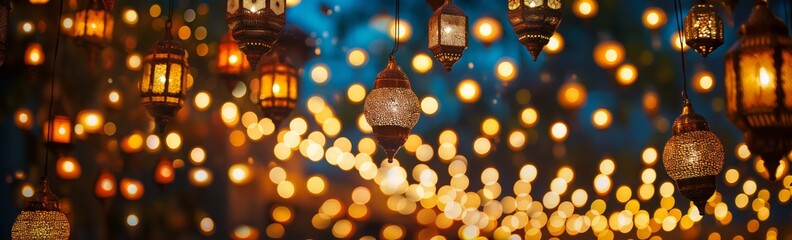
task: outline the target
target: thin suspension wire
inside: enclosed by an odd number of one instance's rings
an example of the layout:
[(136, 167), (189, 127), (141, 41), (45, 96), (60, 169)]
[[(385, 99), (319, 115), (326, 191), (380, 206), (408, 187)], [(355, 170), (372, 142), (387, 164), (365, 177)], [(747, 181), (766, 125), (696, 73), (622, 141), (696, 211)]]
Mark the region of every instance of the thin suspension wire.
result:
[[(52, 136), (54, 128), (52, 120), (53, 120), (54, 91), (55, 85), (55, 73), (57, 65), (56, 66), (59, 49), (59, 45), (61, 37), (62, 25), (58, 24), (55, 46), (53, 56), (52, 69), (51, 73), (50, 98), (48, 110), (48, 128), (46, 139), (48, 142), (52, 140)], [(45, 144), (45, 150), (44, 173), (41, 179), (46, 179), (48, 174), (48, 170), (49, 154), (50, 149), (49, 144)], [(62, 18), (63, 2), (65, 1), (60, 0), (58, 11), (58, 22)]]
[(684, 34), (683, 30), (683, 21), (681, 15), (682, 7), (681, 0), (674, 0), (674, 4), (676, 20), (678, 39), (680, 46), (680, 53), (682, 74), (683, 84), (683, 88), (682, 95), (683, 99), (688, 100), (687, 87), (688, 83), (687, 82), (687, 77), (685, 59), (685, 50), (684, 48), (685, 44), (683, 41)]
[(394, 30), (395, 35), (394, 40), (395, 38), (395, 43), (393, 48), (390, 54), (392, 56), (395, 54), (398, 49), (400, 45), (400, 27), (401, 29), (400, 20), (400, 0), (395, 0), (395, 32)]

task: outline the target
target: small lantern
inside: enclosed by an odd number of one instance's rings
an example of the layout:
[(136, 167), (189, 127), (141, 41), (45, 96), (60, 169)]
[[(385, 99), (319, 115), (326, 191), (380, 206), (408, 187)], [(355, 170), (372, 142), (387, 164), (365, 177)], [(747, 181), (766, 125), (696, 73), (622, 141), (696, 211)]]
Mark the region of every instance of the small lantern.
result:
[(114, 20), (110, 12), (106, 10), (104, 5), (99, 3), (99, 0), (90, 0), (88, 4), (84, 9), (80, 10), (75, 13), (73, 31), (72, 35), (77, 39), (79, 44), (96, 47), (100, 49), (106, 46), (111, 41), (112, 37)]
[(70, 234), (70, 229), (69, 222), (65, 214), (60, 211), (60, 204), (58, 199), (54, 194), (49, 191), (49, 187), (46, 179), (42, 179), (41, 189), (37, 194), (36, 199), (28, 202), (16, 218), (11, 229), (11, 239), (68, 239)]
[(53, 149), (56, 154), (63, 154), (67, 151), (72, 148), (72, 124), (69, 118), (65, 116), (61, 115), (55, 115), (48, 121), (44, 123), (43, 128), (43, 136), (45, 144), (49, 146)]
[(372, 127), (375, 139), (385, 152), (390, 163), (395, 154), (404, 144), (412, 129), (419, 119), (421, 110), (418, 98), (412, 90), (409, 80), (406, 75), (400, 68), (396, 62), (394, 57), (391, 55), (386, 68), (377, 75), (373, 88), (366, 98), (364, 104), (364, 114), (368, 124)]
[[(792, 71), (788, 70), (792, 62), (792, 41), (783, 22), (774, 16), (764, 0), (756, 0), (752, 13), (746, 23), (741, 26), (739, 38), (726, 55), (725, 62), (725, 83), (727, 102), (727, 113), (730, 120), (744, 132), (746, 144), (751, 152), (761, 156), (768, 171), (775, 172), (779, 165), (792, 149), (792, 89)], [(775, 175), (769, 175), (770, 181), (776, 181)]]
[(11, 10), (10, 1), (4, 0), (0, 0), (0, 66), (2, 66), (4, 62), (6, 53), (9, 31), (10, 18)]
[(679, 190), (683, 196), (693, 202), (698, 209), (700, 213), (704, 213), (707, 200), (715, 193), (717, 175), (721, 172), (724, 161), (724, 149), (719, 139), (709, 128), (705, 118), (695, 113), (689, 100), (686, 99), (684, 105), (682, 113), (673, 123), (673, 134), (666, 144), (663, 153), (663, 163), (667, 173), (676, 181)]
[(56, 165), (56, 171), (58, 175), (61, 179), (67, 180), (71, 180), (79, 178), (81, 174), (81, 167), (78, 161), (74, 157), (66, 156), (62, 156), (57, 160)]
[(450, 71), (453, 65), (460, 59), (463, 52), (468, 46), (468, 19), (463, 10), (453, 3), (453, 0), (446, 0), (444, 5), (437, 9), (429, 20), (429, 48), (433, 53), (435, 57), (444, 67), (446, 71)]
[(112, 173), (107, 170), (102, 170), (99, 175), (95, 187), (95, 194), (97, 198), (102, 199), (108, 199), (113, 197), (116, 193), (116, 182), (115, 178)]
[(299, 92), (299, 88), (296, 71), (288, 61), (282, 61), (277, 53), (274, 52), (262, 58), (257, 77), (259, 81), (259, 101), (264, 117), (270, 118), (277, 127), (282, 121), (287, 118), (295, 107)]
[(233, 90), (242, 75), (250, 69), (250, 66), (248, 61), (240, 50), (230, 31), (223, 37), (223, 38), (218, 47), (218, 57), (217, 62), (218, 74), (227, 84), (228, 90)]
[(154, 179), (156, 183), (162, 186), (169, 184), (174, 181), (174, 175), (175, 177), (173, 165), (171, 161), (164, 157), (162, 157), (158, 163), (156, 167), (154, 175)]
[(532, 56), (534, 62), (545, 45), (548, 43), (556, 28), (560, 24), (561, 18), (561, 0), (508, 0), (508, 18), (514, 29), (520, 42), (527, 47)]
[(685, 27), (684, 32), (686, 44), (693, 48), (692, 49), (704, 57), (722, 45), (724, 40), (723, 31), (723, 22), (721, 18), (717, 13), (715, 7), (711, 4), (707, 3), (703, 0), (699, 0), (699, 3), (692, 7), (685, 19)]
[(143, 72), (139, 87), (142, 104), (148, 109), (149, 113), (155, 120), (159, 134), (164, 132), (165, 125), (172, 119), (177, 111), (182, 107), (184, 103), (186, 87), (185, 80), (188, 76), (189, 67), (187, 62), (188, 54), (186, 50), (182, 48), (180, 44), (172, 38), (170, 31), (171, 23), (169, 20), (166, 24), (166, 33), (164, 38), (154, 44), (149, 53), (144, 59)]
[(286, 0), (228, 0), (227, 5), (226, 22), (231, 30), (233, 37), (237, 42), (240, 48), (245, 54), (252, 67), (256, 67), (260, 59), (271, 50), (272, 46), (278, 38), (285, 25)]

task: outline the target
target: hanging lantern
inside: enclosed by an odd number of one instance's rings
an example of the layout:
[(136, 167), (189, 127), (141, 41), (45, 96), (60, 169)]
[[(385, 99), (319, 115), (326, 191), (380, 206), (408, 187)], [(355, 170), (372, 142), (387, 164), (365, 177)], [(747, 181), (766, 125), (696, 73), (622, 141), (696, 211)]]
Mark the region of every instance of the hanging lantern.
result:
[(436, 10), (429, 20), (429, 48), (432, 52), (437, 60), (442, 63), (446, 71), (450, 71), (453, 65), (460, 59), (463, 52), (468, 46), (468, 19), (463, 10), (453, 3), (453, 0), (446, 0), (444, 5)]
[(264, 117), (270, 118), (277, 128), (283, 120), (287, 118), (295, 107), (298, 96), (299, 88), (296, 71), (287, 61), (281, 61), (279, 55), (274, 52), (262, 58), (257, 77), (259, 81), (259, 101)]
[(534, 62), (545, 45), (548, 43), (556, 28), (560, 24), (561, 18), (561, 0), (508, 0), (508, 17), (520, 42), (527, 47), (532, 56)]
[[(783, 22), (776, 18), (763, 0), (756, 0), (753, 11), (746, 23), (740, 28), (740, 37), (725, 56), (725, 82), (727, 101), (727, 112), (730, 120), (744, 132), (746, 144), (751, 152), (761, 156), (768, 171), (774, 173), (792, 148), (792, 111), (792, 74), (788, 67), (792, 64), (792, 41)], [(770, 181), (776, 181), (775, 175), (769, 175)]]
[(162, 157), (158, 163), (156, 167), (154, 175), (154, 179), (156, 183), (162, 186), (169, 184), (174, 181), (174, 175), (175, 177), (173, 165), (169, 159)]
[(724, 161), (724, 149), (718, 137), (710, 130), (705, 118), (695, 113), (689, 100), (686, 99), (684, 105), (682, 113), (673, 123), (673, 134), (666, 144), (663, 153), (663, 163), (667, 173), (676, 181), (678, 188), (684, 197), (695, 203), (700, 213), (704, 212), (707, 201), (715, 192), (717, 175), (721, 172)]
[(58, 198), (52, 193), (49, 190), (48, 184), (46, 179), (42, 179), (41, 185), (41, 189), (38, 193), (35, 200), (27, 202), (23, 209), (16, 218), (11, 229), (11, 239), (17, 240), (18, 239), (68, 239), (70, 232), (69, 222), (65, 214), (60, 211), (60, 204)]
[(364, 105), (364, 113), (368, 124), (372, 127), (375, 139), (385, 152), (390, 163), (395, 154), (404, 144), (412, 129), (420, 118), (421, 111), (418, 98), (412, 90), (409, 80), (406, 75), (400, 68), (396, 62), (394, 57), (391, 55), (387, 65), (384, 70), (377, 75), (373, 88), (366, 98)]
[(88, 4), (84, 9), (80, 10), (75, 13), (72, 37), (74, 36), (78, 43), (83, 45), (95, 47), (100, 49), (105, 47), (112, 40), (113, 27), (114, 21), (111, 13), (105, 10), (105, 6), (98, 1), (100, 0), (90, 0)]
[(161, 40), (156, 42), (152, 47), (149, 54), (144, 58), (143, 72), (139, 87), (142, 104), (146, 107), (150, 114), (155, 120), (157, 127), (159, 133), (164, 132), (165, 125), (169, 122), (184, 103), (185, 95), (185, 80), (188, 76), (188, 55), (187, 51), (183, 49), (179, 43), (172, 38), (170, 31), (171, 25), (170, 20), (166, 24), (166, 32), (165, 37)]
[(4, 0), (0, 0), (0, 66), (2, 66), (4, 62), (6, 53), (8, 39), (10, 19), (10, 14), (11, 10), (10, 1)]
[(228, 0), (227, 5), (226, 22), (231, 30), (233, 37), (237, 42), (240, 48), (245, 54), (252, 67), (256, 67), (260, 59), (271, 50), (272, 46), (278, 38), (285, 25), (286, 0)]
[(707, 3), (703, 0), (699, 0), (699, 3), (692, 7), (685, 19), (685, 27), (684, 31), (685, 39), (685, 43), (698, 53), (704, 57), (722, 45), (724, 40), (723, 31), (723, 22), (721, 18), (717, 13), (714, 5)]
[(65, 116), (61, 115), (55, 115), (48, 121), (44, 123), (43, 128), (43, 136), (45, 144), (46, 145), (53, 149), (53, 152), (59, 155), (61, 155), (65, 153), (73, 147), (71, 135), (72, 131), (72, 124), (69, 118)]
[(218, 47), (218, 57), (217, 62), (218, 74), (220, 77), (226, 84), (229, 90), (233, 90), (233, 89), (239, 81), (243, 74), (247, 72), (250, 68), (250, 66), (248, 61), (240, 50), (230, 31), (222, 39)]
[(95, 187), (95, 196), (100, 199), (108, 199), (113, 197), (116, 193), (116, 182), (115, 178), (112, 173), (107, 170), (102, 170), (99, 175)]

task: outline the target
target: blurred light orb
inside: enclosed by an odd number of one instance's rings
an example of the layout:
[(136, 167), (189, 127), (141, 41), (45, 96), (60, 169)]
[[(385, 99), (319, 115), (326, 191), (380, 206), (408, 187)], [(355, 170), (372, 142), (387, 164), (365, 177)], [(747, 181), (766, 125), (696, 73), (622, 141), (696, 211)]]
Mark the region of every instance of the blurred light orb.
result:
[(576, 0), (573, 4), (572, 10), (575, 15), (579, 18), (583, 19), (587, 19), (595, 16), (598, 12), (598, 4), (596, 0)]
[(634, 65), (630, 64), (623, 64), (616, 70), (617, 83), (623, 86), (628, 86), (633, 84), (636, 80), (638, 75), (638, 71), (636, 67)]
[(531, 127), (535, 126), (538, 121), (539, 117), (538, 113), (535, 109), (531, 107), (527, 107), (521, 111), (520, 118), (522, 124), (526, 127)]
[(516, 77), (517, 73), (517, 69), (514, 63), (509, 59), (501, 59), (496, 65), (495, 73), (498, 78), (499, 79), (505, 84), (506, 84), (512, 81)]
[(250, 174), (251, 176), (251, 171), (249, 166), (247, 165), (249, 164), (241, 163), (236, 163), (238, 164), (234, 164), (229, 168), (228, 172), (228, 176), (231, 182), (240, 185), (248, 183), (251, 179)]
[(715, 78), (712, 72), (706, 71), (702, 71), (693, 76), (693, 86), (696, 91), (700, 93), (706, 93), (710, 92), (714, 88), (715, 82)]
[(123, 13), (123, 20), (126, 24), (130, 26), (134, 26), (138, 21), (138, 14), (136, 10), (132, 9), (125, 9)]
[(68, 180), (78, 179), (81, 174), (81, 167), (78, 161), (73, 157), (66, 156), (62, 156), (57, 160), (56, 165), (56, 171), (58, 175), (61, 179)]
[(405, 19), (399, 19), (398, 33), (398, 37), (397, 39), (396, 32), (396, 21), (392, 19), (388, 25), (389, 32), (391, 39), (397, 40), (402, 43), (407, 41), (411, 38), (412, 34), (412, 28), (410, 23)]
[(17, 127), (24, 130), (30, 130), (32, 127), (32, 113), (29, 109), (25, 108), (19, 108), (15, 113), (14, 121)]
[(362, 84), (358, 83), (351, 85), (347, 90), (347, 97), (349, 101), (355, 103), (359, 103), (366, 99), (365, 98), (367, 93), (366, 89)]
[(190, 182), (194, 185), (198, 187), (203, 187), (207, 186), (211, 183), (212, 179), (212, 175), (210, 171), (208, 169), (201, 167), (194, 167), (194, 168), (190, 170), (189, 174), (190, 178)]
[(564, 48), (565, 42), (563, 36), (557, 31), (553, 33), (553, 34), (550, 38), (547, 44), (547, 45), (544, 46), (544, 50), (549, 54), (554, 55), (560, 53)]
[(553, 141), (558, 142), (563, 142), (568, 136), (568, 129), (565, 123), (561, 122), (556, 122), (551, 126), (550, 131), (550, 133), (553, 140)]
[(139, 219), (137, 215), (133, 214), (129, 214), (126, 219), (126, 222), (128, 226), (132, 227), (136, 227), (139, 223)]
[(309, 192), (314, 195), (319, 195), (325, 192), (326, 188), (326, 181), (323, 177), (316, 175), (318, 176), (313, 176), (311, 177), (306, 181), (306, 185)]
[(457, 95), (460, 100), (465, 103), (472, 103), (477, 102), (481, 95), (481, 90), (479, 84), (475, 80), (469, 79), (465, 79), (460, 82), (457, 87)]
[(600, 108), (595, 111), (592, 115), (592, 122), (595, 127), (599, 129), (605, 129), (609, 127), (612, 121), (612, 117), (610, 111), (606, 109), (602, 108)]
[(365, 64), (368, 60), (368, 55), (367, 53), (364, 49), (356, 48), (348, 52), (347, 59), (348, 63), (352, 66), (356, 67), (360, 67)]
[(310, 72), (311, 79), (317, 84), (324, 84), (328, 81), (330, 74), (330, 72), (327, 66), (323, 64), (318, 64), (314, 66), (313, 67)]
[(206, 110), (211, 104), (211, 95), (206, 91), (201, 91), (195, 95), (194, 102), (194, 104), (197, 110), (202, 111)]
[(431, 96), (427, 96), (429, 97), (424, 97), (421, 101), (421, 108), (424, 113), (428, 115), (433, 115), (438, 112), (439, 107), (439, 103), (436, 98), (435, 98)]
[(644, 11), (642, 19), (643, 24), (647, 29), (652, 30), (656, 30), (664, 26), (667, 20), (667, 17), (665, 13), (661, 8), (653, 7), (649, 7)]
[(133, 179), (123, 178), (120, 183), (121, 195), (126, 199), (132, 201), (142, 198), (144, 192), (144, 188), (141, 182)]
[(585, 87), (581, 84), (576, 82), (568, 82), (561, 86), (558, 92), (558, 101), (561, 106), (567, 109), (577, 109), (581, 107), (586, 101), (587, 95)]
[(689, 47), (685, 42), (685, 37), (677, 32), (676, 32), (671, 36), (670, 40), (671, 44), (676, 51), (686, 51), (690, 48)]
[(625, 50), (624, 46), (620, 43), (615, 41), (604, 41), (596, 45), (594, 51), (594, 59), (596, 64), (602, 68), (606, 69), (610, 69), (615, 67), (621, 64), (625, 57)]
[(412, 66), (415, 72), (423, 74), (432, 69), (433, 63), (432, 59), (428, 54), (421, 52), (422, 53), (418, 53), (413, 57), (412, 62)]
[(209, 217), (205, 217), (201, 219), (199, 223), (200, 230), (205, 234), (212, 233), (214, 230), (215, 225), (213, 220)]
[(473, 25), (474, 32), (473, 33), (473, 37), (482, 42), (486, 46), (487, 46), (498, 40), (502, 37), (502, 27), (500, 23), (497, 19), (490, 17), (482, 17), (475, 21)]

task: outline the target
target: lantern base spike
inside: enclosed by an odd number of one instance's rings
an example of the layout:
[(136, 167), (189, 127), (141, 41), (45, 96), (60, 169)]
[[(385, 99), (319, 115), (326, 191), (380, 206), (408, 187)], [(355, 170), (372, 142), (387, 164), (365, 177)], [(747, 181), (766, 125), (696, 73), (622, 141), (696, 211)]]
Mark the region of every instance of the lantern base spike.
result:
[(788, 130), (777, 128), (770, 128), (772, 129), (755, 130), (745, 133), (745, 141), (750, 152), (758, 154), (763, 159), (763, 164), (768, 172), (768, 180), (773, 181), (777, 180), (775, 173), (780, 165), (780, 161), (783, 161), (792, 148), (792, 138), (789, 137), (792, 133)]
[(768, 171), (768, 180), (772, 182), (774, 182), (778, 180), (776, 176), (776, 174), (777, 170), (780, 165), (780, 161), (784, 161), (783, 157), (773, 158), (770, 157), (766, 158), (762, 155), (763, 162), (764, 168), (765, 166), (767, 173)]
[(715, 192), (716, 186), (715, 188), (717, 176), (713, 175), (709, 175), (711, 176), (695, 177), (689, 178), (676, 180), (677, 186), (682, 195), (687, 199), (693, 202), (699, 210), (699, 213), (702, 214), (705, 212), (705, 207), (708, 200)]
[(385, 152), (389, 162), (391, 162), (396, 153), (404, 144), (406, 140), (410, 133), (410, 129), (404, 127), (394, 126), (373, 126), (374, 137), (378, 144), (382, 147)]

